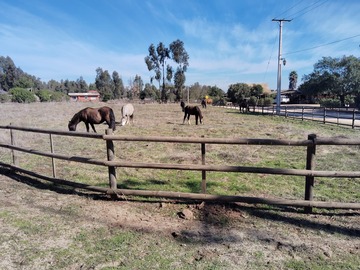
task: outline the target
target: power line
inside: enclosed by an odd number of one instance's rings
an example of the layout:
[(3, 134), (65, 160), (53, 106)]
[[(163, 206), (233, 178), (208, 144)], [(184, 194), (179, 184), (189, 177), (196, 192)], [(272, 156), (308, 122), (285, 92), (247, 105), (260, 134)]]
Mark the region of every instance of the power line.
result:
[(285, 55), (293, 54), (301, 52), (310, 50), (315, 49), (321, 47), (327, 46), (333, 44), (347, 40), (357, 37), (359, 37), (360, 35), (359, 33), (358, 35), (352, 36), (344, 39), (338, 40), (328, 43), (320, 45), (305, 49), (300, 50), (287, 53), (282, 54)]
[[(288, 17), (293, 17), (293, 18), (294, 19), (299, 17), (315, 9), (316, 8), (320, 7), (322, 5), (329, 0), (319, 0), (310, 5), (302, 9), (295, 13), (288, 16)], [(322, 3), (318, 4), (319, 2), (323, 1)], [(295, 16), (296, 17), (294, 17), (292, 16)], [(298, 13), (299, 15), (297, 15)], [(296, 15), (298, 16), (296, 16), (294, 15)], [(316, 5), (317, 4), (319, 5)], [(301, 13), (302, 12), (304, 13)]]
[(279, 18), (279, 17), (287, 12), (295, 7), (299, 5), (299, 3), (303, 1), (304, 0), (301, 0), (294, 5), (289, 8), (274, 18)]

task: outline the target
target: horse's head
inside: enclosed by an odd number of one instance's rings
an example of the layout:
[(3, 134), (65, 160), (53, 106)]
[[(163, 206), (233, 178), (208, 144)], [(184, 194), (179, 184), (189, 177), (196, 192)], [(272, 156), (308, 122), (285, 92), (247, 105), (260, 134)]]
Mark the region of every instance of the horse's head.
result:
[(125, 116), (123, 117), (122, 117), (121, 121), (120, 126), (122, 126), (126, 125), (127, 121), (127, 117)]
[(183, 113), (185, 110), (185, 102), (183, 101), (181, 101), (180, 106), (181, 106)]
[(71, 121), (69, 121), (68, 126), (69, 131), (76, 131), (76, 125), (71, 123)]

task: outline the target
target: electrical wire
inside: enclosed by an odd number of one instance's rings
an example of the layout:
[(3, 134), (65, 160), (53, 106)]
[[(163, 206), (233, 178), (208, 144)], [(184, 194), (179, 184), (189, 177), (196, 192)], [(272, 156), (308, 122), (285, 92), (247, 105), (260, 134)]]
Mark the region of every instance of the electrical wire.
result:
[(281, 54), (284, 55), (286, 55), (293, 54), (305, 51), (312, 50), (317, 48), (326, 46), (340, 42), (351, 39), (357, 37), (359, 37), (360, 35), (360, 34), (353, 36), (339, 40), (338, 40), (324, 44), (308, 48), (296, 51), (285, 53)]

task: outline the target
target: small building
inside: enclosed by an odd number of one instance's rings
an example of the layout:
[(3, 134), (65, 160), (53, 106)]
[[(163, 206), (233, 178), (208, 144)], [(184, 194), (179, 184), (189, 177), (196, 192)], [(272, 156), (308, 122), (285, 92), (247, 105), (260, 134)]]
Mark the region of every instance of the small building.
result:
[(84, 93), (68, 93), (69, 98), (70, 96), (70, 101), (79, 102), (87, 102), (91, 101), (92, 102), (96, 102), (100, 101), (100, 94), (98, 91), (94, 90), (89, 90), (88, 92)]

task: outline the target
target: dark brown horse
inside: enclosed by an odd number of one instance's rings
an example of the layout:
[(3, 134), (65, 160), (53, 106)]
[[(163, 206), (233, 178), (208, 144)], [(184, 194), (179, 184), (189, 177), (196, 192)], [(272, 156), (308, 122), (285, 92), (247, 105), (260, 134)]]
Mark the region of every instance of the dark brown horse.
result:
[(72, 119), (70, 120), (68, 125), (69, 131), (75, 131), (78, 123), (83, 121), (85, 123), (87, 132), (89, 132), (89, 123), (96, 134), (96, 128), (95, 130), (94, 124), (100, 124), (104, 122), (106, 122), (110, 128), (114, 131), (115, 129), (115, 116), (113, 110), (109, 107), (103, 106), (105, 107), (96, 108), (92, 108), (88, 107), (84, 109), (83, 109), (74, 115)]
[(240, 101), (239, 104), (239, 108), (240, 112), (249, 112), (250, 110), (249, 103), (247, 99), (244, 99)]
[(202, 108), (206, 108), (207, 104), (206, 103), (206, 99), (202, 99), (201, 103), (202, 107)]
[(188, 121), (189, 126), (190, 124), (190, 115), (195, 115), (196, 123), (197, 126), (198, 124), (198, 120), (200, 120), (201, 125), (203, 117), (200, 108), (197, 106), (188, 106), (190, 105), (185, 106), (185, 104), (182, 100), (181, 105), (182, 109), (184, 113), (184, 115), (183, 124), (184, 124), (186, 117)]

